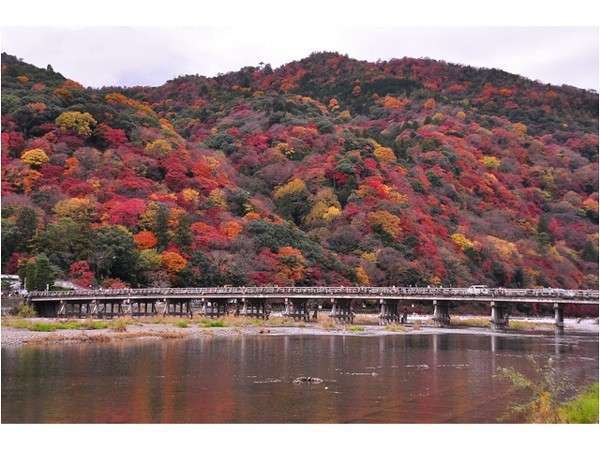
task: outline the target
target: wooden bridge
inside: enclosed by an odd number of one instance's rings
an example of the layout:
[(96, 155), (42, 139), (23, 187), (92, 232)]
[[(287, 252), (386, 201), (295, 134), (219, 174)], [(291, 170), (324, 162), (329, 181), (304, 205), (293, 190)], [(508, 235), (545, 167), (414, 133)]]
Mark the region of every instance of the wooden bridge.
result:
[(404, 303), (418, 301), (431, 301), (433, 305), (433, 320), (439, 327), (450, 323), (450, 307), (453, 302), (485, 302), (491, 305), (491, 324), (494, 329), (507, 326), (510, 304), (517, 303), (553, 304), (555, 314), (555, 323), (558, 328), (563, 328), (563, 308), (565, 304), (599, 305), (599, 294), (598, 290), (570, 290), (549, 288), (531, 289), (490, 288), (483, 286), (474, 286), (467, 288), (419, 287), (393, 287), (233, 287), (177, 288), (112, 289), (57, 291), (34, 291), (28, 293), (27, 298), (41, 316), (58, 317), (74, 316), (83, 317), (111, 317), (117, 315), (141, 316), (162, 314), (192, 317), (193, 313), (214, 317), (231, 314), (268, 319), (273, 304), (283, 305), (283, 315), (298, 320), (314, 320), (324, 305), (330, 306), (329, 316), (337, 321), (351, 323), (354, 317), (354, 305), (355, 301), (376, 302), (379, 306), (379, 319), (381, 324), (406, 321), (406, 307)]
[(137, 289), (111, 289), (56, 291), (35, 291), (27, 294), (28, 301), (32, 303), (40, 315), (53, 317), (70, 316), (111, 317), (117, 315), (143, 316), (161, 314), (165, 315), (192, 316), (195, 305), (197, 314), (214, 317), (231, 314), (268, 319), (272, 304), (283, 304), (283, 315), (298, 320), (316, 319), (318, 312), (326, 303), (331, 305), (329, 316), (338, 321), (352, 323), (354, 316), (354, 301), (378, 302), (380, 310), (379, 319), (381, 324), (406, 321), (406, 313), (400, 312), (404, 301), (433, 301), (433, 320), (439, 327), (450, 323), (450, 302), (485, 302), (491, 305), (491, 324), (493, 328), (501, 328), (507, 325), (509, 306), (513, 303), (544, 303), (554, 305), (556, 327), (563, 328), (563, 305), (568, 304), (598, 305), (599, 292), (592, 290), (487, 288), (479, 285), (467, 288), (372, 287), (261, 287), (159, 288)]

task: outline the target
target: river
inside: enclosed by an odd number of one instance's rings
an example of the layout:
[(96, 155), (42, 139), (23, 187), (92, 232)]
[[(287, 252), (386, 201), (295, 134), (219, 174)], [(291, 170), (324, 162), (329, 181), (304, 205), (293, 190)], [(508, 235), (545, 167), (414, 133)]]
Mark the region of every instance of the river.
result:
[[(481, 334), (411, 334), (380, 336), (248, 336), (94, 344), (2, 348), (2, 423), (9, 423), (306, 423), (495, 423), (504, 416), (511, 404), (519, 399), (506, 381), (493, 376), (499, 367), (512, 367), (530, 374), (534, 374), (529, 355), (540, 364), (553, 360), (559, 374), (576, 387), (598, 380), (598, 334), (479, 335)], [(300, 376), (320, 377), (324, 380), (321, 384), (294, 384), (293, 380)]]

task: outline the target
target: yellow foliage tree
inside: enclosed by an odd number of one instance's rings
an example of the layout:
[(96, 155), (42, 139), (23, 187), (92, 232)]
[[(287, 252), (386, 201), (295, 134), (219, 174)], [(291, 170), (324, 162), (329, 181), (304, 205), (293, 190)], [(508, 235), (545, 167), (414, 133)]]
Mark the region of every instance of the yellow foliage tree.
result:
[(517, 253), (517, 248), (515, 244), (505, 240), (498, 238), (494, 236), (488, 235), (487, 239), (499, 255), (504, 259), (510, 258)]
[(376, 252), (363, 252), (361, 256), (361, 258), (365, 260), (366, 261), (373, 263), (377, 260), (377, 256)]
[(364, 268), (362, 266), (358, 266), (355, 270), (355, 274), (357, 281), (360, 285), (367, 286), (370, 284), (370, 280), (368, 275)]
[(80, 198), (76, 197), (59, 201), (54, 207), (54, 211), (58, 216), (70, 218), (77, 222), (90, 221), (94, 219), (96, 208), (95, 202), (88, 198)]
[(501, 164), (501, 160), (493, 156), (485, 156), (481, 158), (481, 161), (486, 168), (490, 170), (494, 170), (498, 168)]
[(323, 219), (328, 222), (330, 222), (341, 215), (341, 209), (335, 206), (329, 206), (325, 212), (323, 216)]
[(217, 188), (211, 191), (208, 197), (208, 201), (210, 206), (225, 209), (227, 209), (227, 203), (225, 194), (222, 190)]
[(513, 129), (519, 136), (523, 136), (527, 134), (527, 126), (521, 123), (517, 123), (513, 124)]
[(315, 203), (309, 213), (306, 217), (305, 220), (307, 224), (314, 224), (323, 221), (328, 223), (332, 221), (340, 215), (341, 215), (341, 206), (334, 192), (331, 188), (325, 188), (318, 192), (315, 198)]
[(436, 112), (432, 117), (432, 121), (436, 124), (440, 124), (445, 120), (445, 116), (444, 114), (440, 112)]
[(141, 215), (139, 220), (141, 228), (152, 229), (156, 221), (157, 214), (160, 207), (159, 203), (155, 202), (150, 202), (146, 207), (145, 211)]
[(146, 152), (152, 156), (157, 157), (161, 157), (167, 155), (172, 149), (171, 144), (167, 141), (163, 139), (157, 139), (152, 142), (147, 144), (145, 148)]
[(275, 147), (275, 149), (287, 158), (291, 158), (294, 154), (295, 152), (293, 148), (288, 144), (283, 142), (279, 142)]
[(377, 160), (381, 162), (392, 162), (396, 161), (396, 157), (392, 149), (385, 147), (381, 146), (377, 146), (374, 151), (374, 154)]
[(85, 112), (84, 113), (76, 111), (68, 111), (60, 114), (57, 118), (55, 122), (62, 131), (71, 131), (76, 133), (81, 136), (90, 136), (92, 133), (92, 127), (96, 125), (97, 123), (93, 116), (89, 113)]
[(383, 231), (389, 235), (395, 238), (399, 237), (401, 230), (401, 222), (400, 218), (388, 212), (389, 211), (379, 210), (368, 214), (368, 221), (372, 228), (376, 231)]
[(25, 151), (21, 156), (21, 161), (26, 164), (33, 168), (37, 168), (48, 162), (49, 158), (43, 150), (39, 148), (36, 148)]
[(146, 104), (133, 99), (131, 99), (120, 93), (114, 92), (106, 95), (105, 100), (110, 103), (116, 104), (120, 104), (128, 106), (135, 109), (143, 114), (156, 117), (157, 115), (155, 111), (151, 107)]
[(190, 188), (186, 188), (181, 191), (182, 196), (185, 201), (189, 203), (193, 203), (197, 201), (198, 199), (200, 194), (194, 189)]
[(274, 196), (276, 199), (280, 199), (286, 196), (304, 191), (306, 188), (304, 181), (298, 178), (294, 178), (289, 182), (281, 186), (277, 187), (274, 191)]
[(451, 237), (452, 241), (464, 251), (468, 249), (473, 247), (474, 243), (463, 235), (464, 234), (459, 233), (455, 233), (451, 235)]

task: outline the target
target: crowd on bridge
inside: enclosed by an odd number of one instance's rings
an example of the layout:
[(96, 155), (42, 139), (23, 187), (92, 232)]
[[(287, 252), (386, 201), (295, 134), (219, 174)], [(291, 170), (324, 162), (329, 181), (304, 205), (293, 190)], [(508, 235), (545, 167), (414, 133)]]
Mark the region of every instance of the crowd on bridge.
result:
[(28, 299), (59, 297), (63, 298), (72, 297), (101, 297), (166, 296), (170, 297), (179, 295), (186, 296), (194, 295), (200, 298), (212, 295), (251, 296), (282, 296), (305, 295), (329, 297), (339, 295), (354, 295), (378, 297), (409, 296), (472, 297), (484, 296), (489, 297), (509, 297), (513, 298), (526, 297), (540, 297), (578, 299), (598, 299), (599, 291), (589, 290), (573, 290), (553, 288), (520, 289), (508, 288), (490, 288), (486, 286), (479, 285), (463, 288), (435, 287), (398, 287), (394, 286), (384, 287), (348, 287), (344, 286), (336, 287), (319, 286), (315, 287), (285, 287), (273, 286), (251, 287), (202, 287), (168, 288), (114, 289), (86, 289), (51, 291), (32, 291), (27, 294)]

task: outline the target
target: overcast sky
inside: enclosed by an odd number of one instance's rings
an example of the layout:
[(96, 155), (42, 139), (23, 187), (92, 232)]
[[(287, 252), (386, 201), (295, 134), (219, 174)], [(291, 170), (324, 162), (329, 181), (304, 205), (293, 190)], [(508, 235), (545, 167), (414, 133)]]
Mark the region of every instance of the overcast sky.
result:
[(152, 28), (148, 27), (128, 28), (103, 27), (73, 28), (26, 28), (4, 27), (1, 31), (1, 49), (43, 68), (50, 63), (56, 71), (87, 86), (107, 86), (158, 85), (181, 74), (197, 74), (211, 76), (261, 62), (270, 63), (274, 68), (309, 55), (313, 51), (337, 51), (357, 59), (373, 61), (404, 57), (427, 57), (479, 67), (494, 67), (547, 83), (568, 85), (598, 90), (599, 66), (598, 28), (541, 27), (501, 28), (448, 27), (426, 28), (322, 27), (316, 28), (268, 27), (242, 28), (237, 26), (230, 28)]

